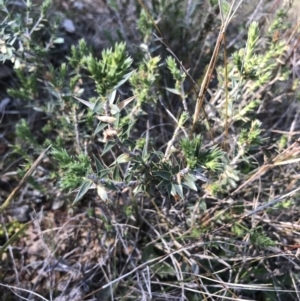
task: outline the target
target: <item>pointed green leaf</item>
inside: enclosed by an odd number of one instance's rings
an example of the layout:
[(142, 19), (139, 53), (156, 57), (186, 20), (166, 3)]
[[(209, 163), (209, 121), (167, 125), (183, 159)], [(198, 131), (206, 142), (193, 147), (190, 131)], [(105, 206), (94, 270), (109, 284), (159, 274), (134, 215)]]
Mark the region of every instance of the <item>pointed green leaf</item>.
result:
[(204, 212), (207, 210), (207, 205), (205, 201), (203, 200), (202, 199), (199, 203), (199, 209)]
[(84, 100), (79, 98), (75, 96), (72, 96), (79, 101), (84, 104), (92, 110), (94, 110), (95, 104)]
[(93, 155), (96, 166), (97, 173), (99, 176), (99, 174), (103, 169), (104, 171), (104, 168), (100, 161), (99, 160), (95, 155)]
[(7, 247), (10, 245), (21, 236), (23, 236), (23, 233), (27, 230), (28, 226), (33, 222), (31, 221), (23, 225), (16, 233), (14, 233), (0, 248), (0, 258), (2, 257), (2, 253), (6, 251)]
[(108, 125), (107, 123), (99, 122), (94, 132), (94, 136), (95, 135), (107, 127)]
[(109, 104), (112, 105), (114, 103), (116, 96), (117, 89), (116, 91), (116, 89), (114, 90), (110, 93), (108, 97), (109, 101)]
[(133, 141), (129, 139), (126, 139), (122, 141), (123, 145), (124, 146), (128, 148), (134, 149), (133, 148), (135, 147), (136, 143)]
[(133, 193), (134, 195), (138, 194), (140, 192), (144, 192), (145, 190), (144, 185), (138, 185), (134, 188)]
[(176, 274), (176, 272), (174, 268), (169, 264), (165, 262), (160, 262), (152, 266), (151, 269), (151, 270), (162, 278), (174, 277)]
[(176, 90), (178, 89), (170, 88), (166, 88), (166, 90), (174, 94), (181, 96), (181, 95), (180, 91)]
[(101, 179), (105, 178), (112, 170), (111, 168), (108, 168), (104, 169), (100, 172), (99, 177)]
[(175, 196), (177, 194), (176, 189), (174, 184), (171, 184), (171, 195)]
[(169, 181), (171, 180), (171, 173), (167, 171), (157, 171), (152, 173), (155, 174), (157, 176)]
[(100, 114), (101, 111), (103, 107), (104, 103), (101, 99), (97, 99), (96, 103), (94, 105), (93, 112), (99, 114)]
[(141, 156), (138, 155), (134, 157), (133, 162), (139, 162), (137, 163), (143, 162), (143, 160)]
[(127, 153), (123, 153), (125, 154), (121, 154), (116, 160), (113, 164), (117, 163), (121, 164), (119, 163), (126, 163), (131, 161), (131, 158), (129, 154)]
[(180, 171), (180, 168), (178, 164), (177, 166), (173, 167), (172, 170), (172, 174), (175, 175)]
[(165, 180), (163, 180), (156, 186), (157, 188), (166, 186), (170, 184), (170, 181), (163, 179)]
[(113, 179), (116, 181), (121, 181), (122, 179), (120, 175), (120, 168), (118, 164), (119, 163), (117, 163), (114, 169), (113, 174)]
[(232, 179), (230, 178), (227, 179), (227, 180), (229, 184), (230, 184), (232, 188), (236, 188), (237, 186), (236, 182)]
[(119, 191), (119, 189), (111, 182), (109, 181), (105, 183), (105, 187), (108, 189), (115, 191)]
[(183, 193), (183, 189), (182, 185), (180, 185), (174, 184), (177, 194), (183, 199), (184, 198)]
[(183, 184), (189, 188), (195, 191), (196, 191), (198, 190), (196, 185), (195, 182), (187, 180), (183, 181)]
[(142, 156), (142, 157), (145, 161), (145, 158), (148, 152), (147, 146), (149, 145), (145, 142), (143, 147)]
[(111, 110), (111, 114), (114, 115), (115, 115), (120, 112), (120, 111), (117, 105), (113, 104), (110, 105)]
[(130, 72), (123, 77), (123, 79), (112, 89), (116, 90), (121, 86), (131, 77), (134, 72), (134, 70)]
[(115, 141), (108, 141), (105, 145), (105, 146), (101, 155), (102, 156), (107, 152), (115, 145)]
[(89, 180), (85, 180), (79, 189), (79, 190), (75, 199), (73, 202), (73, 204), (77, 203), (87, 192), (91, 186), (92, 186), (93, 182)]
[(171, 194), (174, 196), (179, 195), (182, 199), (184, 198), (183, 194), (183, 190), (182, 185), (174, 184), (172, 184), (171, 190)]
[(196, 182), (197, 180), (197, 179), (193, 174), (189, 173), (188, 173), (184, 175), (183, 179), (186, 181), (191, 181)]

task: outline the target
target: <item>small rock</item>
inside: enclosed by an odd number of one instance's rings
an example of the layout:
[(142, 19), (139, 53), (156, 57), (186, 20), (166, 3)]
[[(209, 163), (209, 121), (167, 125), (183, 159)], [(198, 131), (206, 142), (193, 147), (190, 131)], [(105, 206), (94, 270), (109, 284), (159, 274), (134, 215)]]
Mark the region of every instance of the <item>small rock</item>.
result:
[(28, 205), (24, 205), (19, 207), (13, 208), (10, 210), (10, 214), (19, 222), (21, 223), (25, 223), (31, 220), (31, 218), (30, 214), (32, 210), (32, 208)]
[(60, 199), (57, 199), (53, 201), (52, 206), (52, 210), (57, 210), (61, 208), (64, 204), (64, 200)]
[(75, 31), (75, 27), (74, 22), (70, 19), (65, 19), (63, 22), (62, 26), (63, 26), (66, 31), (70, 33), (74, 33)]

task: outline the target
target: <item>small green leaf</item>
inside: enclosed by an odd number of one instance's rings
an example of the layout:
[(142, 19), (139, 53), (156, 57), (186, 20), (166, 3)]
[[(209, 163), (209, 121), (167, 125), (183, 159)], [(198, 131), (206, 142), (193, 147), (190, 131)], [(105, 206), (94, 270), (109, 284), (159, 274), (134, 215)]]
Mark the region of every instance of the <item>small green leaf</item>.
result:
[(104, 168), (100, 161), (99, 160), (95, 155), (93, 155), (96, 166), (97, 173), (99, 176), (99, 174), (103, 169), (104, 171)]
[(184, 198), (183, 193), (183, 189), (182, 185), (180, 185), (174, 184), (175, 188), (176, 191), (179, 196), (183, 199)]
[(207, 205), (205, 201), (203, 200), (202, 199), (199, 203), (199, 209), (203, 212), (205, 212), (207, 209)]
[(178, 89), (170, 88), (166, 88), (166, 90), (174, 94), (181, 96), (181, 95), (180, 91), (176, 90)]
[(240, 237), (244, 235), (245, 233), (244, 229), (242, 227), (241, 228), (239, 224), (235, 224), (231, 227), (231, 231), (238, 237)]
[(158, 256), (154, 249), (153, 244), (147, 244), (143, 250), (142, 253), (142, 262), (145, 262), (154, 258), (157, 258)]
[(180, 171), (180, 168), (178, 164), (177, 166), (173, 167), (172, 170), (172, 174), (175, 175)]
[(143, 148), (142, 155), (142, 157), (145, 161), (145, 158), (148, 152), (148, 143), (145, 142)]
[(145, 189), (144, 185), (138, 185), (134, 188), (133, 193), (134, 195), (138, 194), (138, 193), (146, 191), (145, 190)]
[(79, 190), (75, 199), (73, 202), (73, 204), (74, 204), (80, 200), (87, 192), (91, 186), (92, 186), (93, 182), (89, 180), (88, 180), (84, 181), (84, 182), (79, 189)]
[(166, 186), (170, 184), (170, 181), (163, 179), (165, 180), (163, 180), (156, 186), (157, 188)]
[(186, 181), (191, 181), (196, 182), (197, 180), (197, 178), (192, 174), (189, 173), (185, 174), (183, 178), (185, 182)]
[(99, 122), (94, 132), (94, 135), (98, 134), (98, 133), (107, 127), (108, 125), (107, 123)]
[(13, 242), (17, 240), (20, 236), (24, 236), (24, 232), (26, 231), (28, 227), (32, 222), (33, 221), (31, 221), (23, 225), (21, 229), (20, 229), (9, 238), (0, 248), (0, 258), (2, 254), (2, 253), (6, 251), (7, 248), (10, 244), (11, 246)]
[(195, 191), (196, 191), (198, 190), (196, 185), (195, 182), (189, 180), (185, 180), (184, 182), (183, 180), (183, 184), (187, 186), (189, 188)]
[(155, 171), (157, 172), (153, 172), (153, 174), (157, 175), (157, 176), (169, 181), (171, 180), (171, 173), (166, 171)]
[(133, 161), (136, 162), (140, 163), (143, 162), (143, 158), (140, 156), (138, 155), (134, 157)]
[(113, 116), (117, 114), (118, 113), (120, 113), (120, 111), (117, 105), (113, 104), (110, 105), (111, 113)]
[(229, 184), (230, 184), (232, 188), (236, 188), (237, 186), (236, 182), (232, 179), (230, 178), (227, 179), (227, 180)]
[(109, 141), (106, 143), (101, 156), (102, 156), (107, 152), (115, 145), (115, 141)]
[(95, 104), (79, 98), (75, 96), (72, 96), (79, 101), (84, 104), (92, 110), (94, 110)]
[(175, 276), (176, 274), (176, 272), (173, 267), (169, 264), (165, 262), (160, 262), (156, 264), (155, 263), (151, 269), (162, 278), (166, 278), (171, 276)]
[(102, 179), (106, 177), (112, 170), (111, 168), (106, 168), (108, 169), (103, 169), (98, 176), (99, 176), (100, 179)]
[(122, 142), (125, 147), (133, 149), (135, 147), (136, 143), (132, 140), (128, 139), (124, 139)]
[(116, 96), (117, 89), (116, 91), (116, 89), (114, 90), (110, 93), (108, 97), (109, 101), (109, 104), (112, 105), (114, 103)]
[(119, 191), (119, 189), (111, 182), (109, 181), (105, 183), (105, 187), (108, 189), (115, 191)]
[(178, 195), (183, 199), (184, 198), (183, 196), (183, 192), (182, 185), (172, 184), (171, 187), (171, 195), (175, 196)]
[(171, 184), (171, 194), (174, 196), (177, 194), (176, 189), (174, 184)]
[(100, 114), (102, 107), (103, 109), (104, 101), (103, 103), (102, 99), (98, 98), (94, 105), (93, 109), (92, 109), (94, 113)]
[(119, 81), (119, 83), (112, 89), (116, 90), (121, 86), (131, 77), (134, 72), (134, 70), (125, 75), (121, 81)]
[(116, 164), (116, 165), (113, 172), (113, 179), (116, 181), (121, 181), (122, 179), (120, 175), (120, 168), (118, 164)]

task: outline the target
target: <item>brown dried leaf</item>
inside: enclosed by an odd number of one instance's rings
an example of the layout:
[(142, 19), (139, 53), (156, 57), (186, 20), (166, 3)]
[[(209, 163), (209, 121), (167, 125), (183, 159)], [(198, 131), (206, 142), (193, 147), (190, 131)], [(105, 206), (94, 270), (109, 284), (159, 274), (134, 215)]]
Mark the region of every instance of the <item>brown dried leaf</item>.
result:
[(111, 116), (97, 116), (98, 120), (102, 121), (103, 122), (112, 123), (116, 121), (116, 118)]

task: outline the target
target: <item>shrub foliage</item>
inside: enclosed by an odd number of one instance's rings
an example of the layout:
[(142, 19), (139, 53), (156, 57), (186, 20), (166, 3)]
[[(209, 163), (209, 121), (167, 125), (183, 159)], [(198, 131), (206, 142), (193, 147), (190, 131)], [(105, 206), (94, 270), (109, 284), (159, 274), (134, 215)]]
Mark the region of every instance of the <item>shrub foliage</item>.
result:
[[(282, 7), (270, 21), (258, 20), (239, 30), (248, 34), (227, 50), (225, 35), (237, 7), (221, 1), (187, 1), (187, 7), (180, 1), (150, 1), (148, 6), (141, 1), (135, 4), (136, 24), (141, 36), (141, 45), (135, 45), (136, 51), (129, 53), (123, 36), (100, 54), (81, 36), (68, 45), (62, 24), (66, 15), (52, 13), (60, 9), (47, 0), (39, 6), (28, 1), (18, 9), (5, 1), (1, 2), (0, 61), (14, 71), (3, 93), (12, 100), (18, 116), (3, 115), (10, 133), (2, 135), (11, 145), (1, 164), (3, 175), (9, 176), (13, 170), (19, 180), (42, 151), (51, 145), (50, 150), (28, 181), (27, 188), (23, 188), (23, 198), (34, 208), (37, 215), (30, 216), (39, 222), (39, 240), (44, 246), (33, 267), (33, 256), (29, 251), (37, 225), (29, 223), (25, 237), (20, 225), (3, 218), (0, 230), (0, 239), (9, 242), (0, 249), (1, 286), (9, 291), (5, 275), (16, 273), (15, 293), (27, 298), (34, 295), (57, 300), (80, 300), (92, 295), (100, 300), (183, 300), (230, 299), (297, 300), (298, 264), (297, 254), (291, 254), (290, 248), (297, 245), (297, 234), (291, 233), (297, 196), (299, 153), (299, 141), (294, 139), (298, 120), (299, 94), (298, 80), (293, 74), (291, 56), (299, 57), (296, 48), (297, 26), (287, 39), (289, 30), (288, 9)], [(20, 255), (23, 251), (30, 276), (35, 275), (36, 280), (26, 284)], [(119, 17), (118, 5), (109, 1), (108, 8)], [(20, 253), (12, 252), (14, 244), (27, 247)], [(31, 199), (34, 192), (43, 200), (41, 205)], [(50, 284), (45, 282), (47, 272), (54, 279)], [(60, 216), (50, 218), (52, 212), (59, 212)], [(202, 6), (207, 14), (199, 12)], [(218, 38), (215, 30), (221, 28)]]

